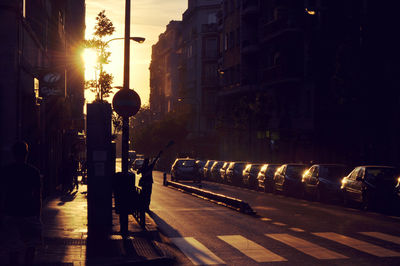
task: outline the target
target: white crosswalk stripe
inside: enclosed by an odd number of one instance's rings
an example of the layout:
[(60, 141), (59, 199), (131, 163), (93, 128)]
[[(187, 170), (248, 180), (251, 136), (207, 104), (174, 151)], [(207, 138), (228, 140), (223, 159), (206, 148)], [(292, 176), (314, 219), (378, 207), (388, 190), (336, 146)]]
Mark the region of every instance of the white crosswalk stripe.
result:
[(325, 248), (312, 243), (302, 239), (292, 236), (288, 234), (264, 234), (267, 236), (281, 242), (298, 250), (306, 254), (318, 259), (344, 259), (348, 257), (329, 250)]
[(178, 238), (171, 238), (171, 240), (186, 256), (186, 257), (190, 259), (193, 264), (198, 265), (208, 265), (221, 264), (225, 264), (225, 262), (217, 256), (201, 243), (192, 237), (180, 237)]
[(327, 232), (323, 233), (313, 233), (314, 235), (331, 240), (358, 250), (378, 257), (396, 257), (400, 256), (400, 253), (380, 247), (376, 245), (370, 243), (346, 236), (332, 232)]
[(257, 262), (272, 262), (287, 261), (286, 259), (266, 249), (258, 244), (239, 235), (228, 235), (224, 236), (219, 236), (217, 237), (234, 247), (244, 254)]
[(360, 232), (360, 234), (361, 234), (376, 238), (386, 241), (394, 243), (400, 245), (400, 237), (395, 236), (382, 233), (378, 232)]
[[(316, 259), (321, 260), (350, 259), (346, 255), (335, 252), (319, 245), (315, 244), (315, 240), (310, 241), (285, 233), (275, 233), (271, 234), (267, 233), (265, 236), (271, 238), (295, 249)], [(217, 237), (239, 251), (246, 256), (257, 262), (280, 262), (287, 261), (284, 254), (277, 254), (252, 241), (241, 235), (221, 235)], [(185, 255), (194, 265), (204, 265), (227, 264), (224, 260), (220, 258), (205, 246), (193, 237), (179, 237), (170, 239)], [(322, 232), (318, 233), (312, 233), (313, 235), (330, 240), (335, 242), (378, 257), (400, 257), (400, 253), (383, 247), (333, 232)], [(360, 234), (390, 242), (400, 245), (400, 237), (377, 232), (358, 232)]]

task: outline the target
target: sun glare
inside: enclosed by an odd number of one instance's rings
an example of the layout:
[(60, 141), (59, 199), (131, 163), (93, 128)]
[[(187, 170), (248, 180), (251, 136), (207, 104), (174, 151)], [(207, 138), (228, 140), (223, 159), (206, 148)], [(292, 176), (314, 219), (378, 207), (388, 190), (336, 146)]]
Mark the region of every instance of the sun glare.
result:
[(93, 75), (95, 75), (95, 71), (97, 64), (97, 58), (98, 60), (97, 54), (95, 50), (90, 48), (85, 48), (82, 54), (85, 66), (85, 80), (92, 79)]

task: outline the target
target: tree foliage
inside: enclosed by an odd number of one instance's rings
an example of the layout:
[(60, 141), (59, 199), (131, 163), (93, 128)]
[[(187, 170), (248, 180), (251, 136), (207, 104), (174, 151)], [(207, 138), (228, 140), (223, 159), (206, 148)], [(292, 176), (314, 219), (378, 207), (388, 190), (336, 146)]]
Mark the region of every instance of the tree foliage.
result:
[(115, 29), (112, 22), (105, 14), (105, 9), (97, 15), (96, 19), (97, 23), (95, 26), (95, 32), (93, 33), (94, 37), (91, 39), (85, 41), (85, 47), (95, 49), (98, 59), (96, 69), (99, 73), (94, 80), (89, 80), (85, 82), (85, 88), (90, 90), (96, 94), (96, 101), (102, 101), (109, 96), (112, 89), (113, 75), (108, 73), (104, 69), (104, 65), (110, 63), (109, 59), (111, 52), (107, 51), (108, 46), (107, 42), (103, 40), (104, 37), (112, 35), (114, 33)]
[(173, 152), (174, 149), (178, 149), (180, 146), (184, 146), (185, 139), (188, 133), (187, 129), (188, 115), (185, 113), (171, 112), (167, 114), (161, 119), (155, 120), (149, 107), (143, 107), (133, 119), (133, 129), (132, 140), (134, 148), (138, 153), (146, 154), (144, 156), (155, 156), (160, 150), (164, 148), (167, 143), (172, 140), (175, 142), (174, 148), (170, 149), (169, 152)]

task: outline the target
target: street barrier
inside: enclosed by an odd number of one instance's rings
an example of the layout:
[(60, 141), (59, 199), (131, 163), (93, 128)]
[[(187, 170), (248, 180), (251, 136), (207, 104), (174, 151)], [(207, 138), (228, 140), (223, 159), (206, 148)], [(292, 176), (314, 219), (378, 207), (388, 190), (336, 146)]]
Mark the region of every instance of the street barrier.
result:
[(231, 197), (224, 195), (212, 192), (202, 189), (182, 184), (177, 182), (171, 181), (166, 180), (165, 184), (168, 186), (174, 187), (185, 191), (217, 202), (217, 203), (221, 203), (226, 206), (230, 208), (234, 209), (240, 212), (251, 215), (256, 215), (255, 211), (252, 209), (248, 203), (236, 198)]

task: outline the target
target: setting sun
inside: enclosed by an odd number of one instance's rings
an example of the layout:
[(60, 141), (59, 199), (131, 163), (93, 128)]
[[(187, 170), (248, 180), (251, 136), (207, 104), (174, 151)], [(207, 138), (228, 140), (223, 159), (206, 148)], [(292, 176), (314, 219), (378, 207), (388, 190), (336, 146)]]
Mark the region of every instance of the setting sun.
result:
[(82, 56), (84, 61), (85, 67), (85, 78), (86, 80), (94, 78), (95, 72), (97, 66), (98, 60), (97, 61), (98, 57), (97, 54), (95, 50), (91, 48), (87, 48), (83, 50)]

